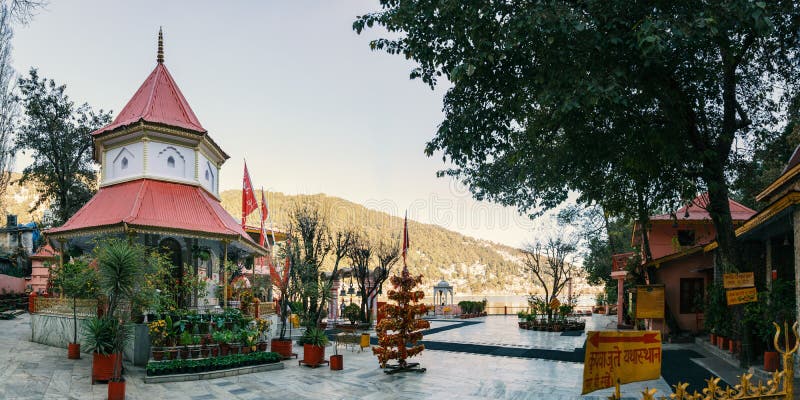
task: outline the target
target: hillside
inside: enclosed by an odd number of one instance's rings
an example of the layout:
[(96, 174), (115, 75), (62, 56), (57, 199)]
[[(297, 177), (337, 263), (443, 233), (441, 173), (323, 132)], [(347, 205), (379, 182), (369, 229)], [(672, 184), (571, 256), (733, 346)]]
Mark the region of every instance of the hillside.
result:
[[(429, 288), (441, 279), (445, 279), (453, 285), (457, 295), (523, 295), (535, 290), (523, 269), (520, 250), (514, 248), (484, 240), (468, 237), (435, 225), (425, 224), (410, 220), (409, 227), (411, 250), (409, 254), (409, 263), (412, 273), (421, 273), (424, 277), (424, 285)], [(288, 195), (272, 192), (269, 196), (271, 218), (277, 229), (284, 228), (287, 220), (286, 212), (293, 203), (299, 200), (310, 200), (318, 203), (329, 217), (330, 225), (333, 231), (347, 227), (355, 228), (372, 239), (390, 239), (393, 235), (398, 242), (402, 231), (403, 219), (343, 199), (322, 195)], [(11, 184), (0, 201), (0, 212), (18, 215), (19, 222), (42, 221), (44, 206), (31, 213), (30, 209), (37, 197), (32, 185), (19, 186)], [(241, 190), (229, 190), (221, 193), (223, 205), (234, 217), (241, 216)], [(258, 226), (258, 215), (253, 213), (248, 220), (249, 225)], [(19, 174), (14, 174), (12, 181), (19, 178)]]
[[(435, 225), (425, 224), (409, 220), (409, 231), (411, 249), (409, 253), (409, 267), (412, 273), (423, 273), (425, 286), (430, 287), (441, 279), (445, 279), (454, 286), (456, 293), (461, 295), (526, 294), (532, 289), (523, 272), (520, 250), (492, 242), (471, 238)], [(305, 195), (290, 196), (279, 193), (269, 193), (269, 200), (272, 218), (278, 229), (284, 227), (287, 220), (286, 212), (293, 202), (303, 199), (317, 202), (329, 217), (329, 222), (333, 231), (346, 227), (354, 227), (372, 239), (398, 238), (402, 231), (403, 219), (342, 199), (321, 194), (309, 196)], [(234, 216), (241, 216), (241, 190), (231, 190), (221, 193), (223, 206)], [(255, 213), (248, 218), (248, 224), (258, 226), (258, 217)]]

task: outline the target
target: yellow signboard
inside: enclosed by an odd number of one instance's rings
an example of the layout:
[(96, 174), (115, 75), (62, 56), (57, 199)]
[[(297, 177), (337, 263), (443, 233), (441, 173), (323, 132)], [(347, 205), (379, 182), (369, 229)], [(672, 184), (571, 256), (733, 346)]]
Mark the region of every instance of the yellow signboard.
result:
[(553, 310), (557, 310), (561, 305), (560, 301), (556, 298), (553, 298), (551, 302), (549, 303), (549, 307)]
[(757, 291), (755, 287), (750, 287), (750, 288), (727, 290), (726, 294), (728, 306), (734, 305), (748, 303), (757, 301)]
[(614, 386), (618, 379), (621, 384), (639, 381), (659, 379), (661, 374), (662, 349), (661, 344), (661, 333), (657, 331), (588, 331), (585, 355), (582, 394)]
[(723, 274), (723, 285), (725, 289), (751, 287), (755, 286), (754, 283), (754, 272), (744, 272), (742, 273), (729, 273)]
[(636, 308), (635, 319), (663, 319), (665, 306), (664, 303), (664, 285), (649, 285), (647, 286), (637, 286), (636, 297)]

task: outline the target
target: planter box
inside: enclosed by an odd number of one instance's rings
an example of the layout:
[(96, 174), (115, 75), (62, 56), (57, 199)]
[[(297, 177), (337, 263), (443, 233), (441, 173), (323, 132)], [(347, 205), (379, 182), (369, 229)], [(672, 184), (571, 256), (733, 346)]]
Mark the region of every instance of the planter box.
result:
[(144, 383), (154, 383), (177, 382), (201, 380), (214, 379), (220, 378), (274, 370), (279, 370), (285, 368), (282, 362), (253, 366), (242, 367), (224, 370), (205, 372), (152, 376), (144, 376)]

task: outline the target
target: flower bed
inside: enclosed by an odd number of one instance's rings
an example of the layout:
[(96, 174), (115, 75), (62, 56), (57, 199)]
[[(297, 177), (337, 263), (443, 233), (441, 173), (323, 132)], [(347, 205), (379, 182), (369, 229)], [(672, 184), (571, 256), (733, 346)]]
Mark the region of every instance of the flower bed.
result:
[(256, 352), (247, 354), (238, 354), (202, 359), (180, 359), (155, 362), (152, 361), (147, 364), (146, 373), (149, 376), (156, 376), (177, 374), (194, 373), (231, 369), (248, 366), (252, 366), (276, 363), (283, 359), (279, 354), (272, 352)]

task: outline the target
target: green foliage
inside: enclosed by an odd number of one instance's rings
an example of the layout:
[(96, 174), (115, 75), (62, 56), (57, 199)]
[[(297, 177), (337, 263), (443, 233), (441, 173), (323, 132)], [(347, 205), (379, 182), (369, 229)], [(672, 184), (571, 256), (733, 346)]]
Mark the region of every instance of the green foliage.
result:
[(351, 303), (345, 307), (343, 315), (352, 323), (350, 324), (355, 324), (361, 321), (361, 311), (359, 306), (354, 303)]
[(94, 298), (97, 294), (97, 273), (95, 269), (89, 266), (88, 261), (81, 259), (76, 259), (63, 265), (63, 267), (57, 265), (51, 268), (51, 272), (50, 283), (63, 294), (70, 298)]
[(117, 342), (115, 335), (118, 329), (118, 322), (112, 318), (102, 317), (92, 317), (84, 321), (83, 330), (88, 351), (100, 354), (113, 354)]
[(12, 150), (30, 154), (32, 163), (23, 169), (20, 183), (36, 182), (36, 191), (39, 195), (33, 209), (46, 202), (54, 212), (54, 226), (64, 222), (82, 206), (92, 195), (96, 189), (96, 175), (92, 163), (92, 145), (91, 132), (111, 122), (111, 113), (106, 113), (101, 110), (96, 112), (87, 104), (76, 106), (65, 93), (65, 86), (58, 86), (53, 80), (40, 77), (37, 69), (31, 69), (27, 78), (20, 78), (18, 82), (21, 103), (24, 108), (24, 120), (17, 133), (16, 141)]
[(247, 354), (233, 354), (225, 356), (193, 360), (187, 360), (181, 359), (161, 361), (152, 361), (147, 364), (146, 369), (146, 373), (150, 376), (167, 375), (181, 373), (192, 373), (236, 368), (246, 366), (276, 363), (283, 359), (278, 353), (270, 352), (254, 352)]
[(118, 239), (108, 239), (99, 243), (95, 248), (95, 254), (98, 264), (98, 285), (100, 289), (109, 299), (108, 312), (109, 316), (116, 316), (117, 307), (121, 301), (133, 299), (135, 291), (141, 287), (144, 280), (144, 266), (145, 252), (142, 246), (131, 244), (126, 241)]
[(480, 301), (460, 301), (458, 304), (461, 310), (462, 314), (466, 314), (481, 313), (485, 310), (486, 304), (486, 299)]
[(728, 309), (725, 291), (721, 284), (713, 284), (708, 286), (707, 293), (707, 299), (708, 303), (705, 310), (705, 328), (718, 335), (727, 336), (731, 334), (731, 317)]
[(319, 328), (313, 327), (315, 328), (308, 328), (304, 334), (301, 338), (299, 342), (301, 344), (311, 344), (309, 345), (324, 347), (330, 342), (324, 330)]
[(752, 2), (745, 1), (703, 2), (558, 1), (552, 2), (406, 2), (382, 0), (380, 10), (357, 17), (352, 28), (359, 34), (372, 27), (391, 34), (370, 42), (371, 49), (405, 56), (417, 63), (410, 74), (432, 87), (443, 77), (452, 83), (444, 98), (444, 119), (426, 149), (427, 155), (440, 154), (453, 168), (439, 172), (465, 181), (477, 199), (486, 199), (532, 211), (553, 207), (564, 201), (572, 191), (579, 191), (581, 203), (599, 203), (608, 211), (641, 220), (648, 210), (668, 200), (687, 200), (698, 188), (708, 191), (722, 259), (738, 266), (738, 257), (727, 199), (734, 145), (747, 148), (754, 131), (778, 125), (783, 102), (796, 94), (800, 75), (793, 50), (799, 47), (800, 10), (794, 1)]

